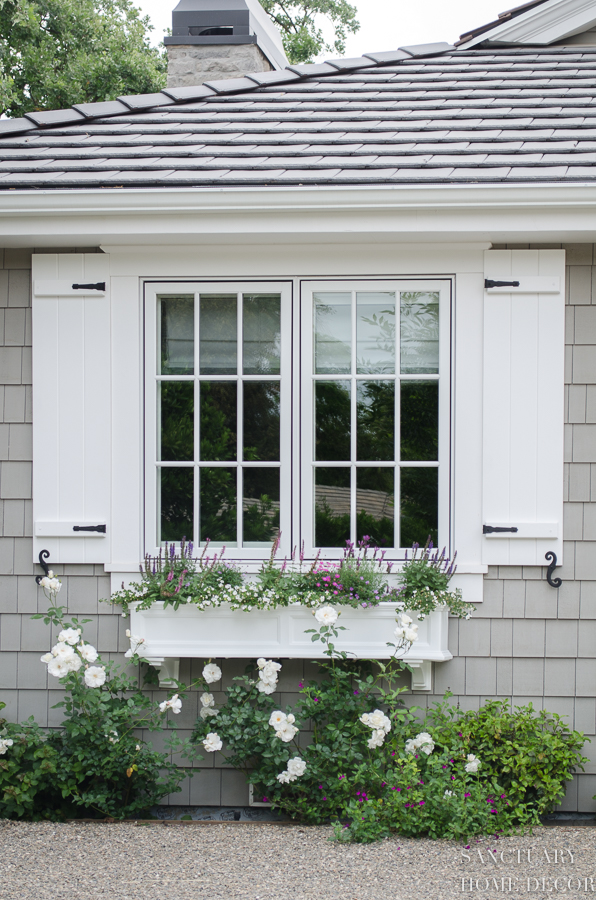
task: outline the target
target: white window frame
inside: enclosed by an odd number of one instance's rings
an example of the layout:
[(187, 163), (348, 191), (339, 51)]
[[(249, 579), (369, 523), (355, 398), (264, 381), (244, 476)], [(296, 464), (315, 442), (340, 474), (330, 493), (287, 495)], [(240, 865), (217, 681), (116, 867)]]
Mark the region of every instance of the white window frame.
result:
[[(175, 467), (194, 468), (194, 533), (192, 537), (195, 548), (200, 548), (198, 506), (199, 470), (203, 465), (210, 468), (262, 467), (263, 463), (244, 463), (239, 452), (236, 461), (200, 463), (200, 435), (198, 426), (194, 431), (194, 461), (186, 463), (161, 462), (157, 458), (158, 426), (157, 393), (156, 386), (159, 381), (185, 381), (195, 383), (195, 394), (201, 380), (236, 382), (265, 380), (261, 377), (242, 374), (242, 304), (238, 303), (238, 374), (225, 376), (200, 376), (197, 366), (193, 375), (162, 376), (157, 374), (158, 345), (157, 296), (170, 293), (195, 293), (194, 337), (196, 361), (199, 343), (199, 319), (196, 306), (200, 293), (279, 293), (281, 298), (280, 447), (280, 529), (283, 536), (279, 551), (282, 556), (291, 554), (292, 479), (291, 475), (292, 459), (292, 281), (203, 281), (199, 279), (163, 280), (144, 280), (145, 386), (144, 408), (145, 413), (145, 552), (156, 556), (160, 551), (158, 540), (159, 499), (157, 489), (157, 470), (161, 467)], [(248, 562), (268, 558), (270, 550), (264, 548), (239, 547), (230, 545), (225, 558)], [(243, 497), (240, 490), (237, 497), (237, 517), (241, 521)], [(238, 448), (242, 447), (242, 415), (238, 420)], [(211, 547), (218, 548), (224, 545), (212, 542)], [(195, 417), (199, 406), (195, 401)]]
[[(300, 534), (305, 546), (305, 556), (312, 559), (318, 553), (323, 559), (337, 559), (338, 551), (334, 548), (317, 548), (314, 543), (314, 414), (313, 406), (314, 358), (313, 295), (319, 291), (329, 292), (384, 291), (395, 292), (399, 311), (399, 291), (439, 291), (439, 372), (436, 378), (439, 385), (439, 445), (438, 464), (418, 462), (418, 466), (438, 468), (439, 475), (438, 498), (438, 544), (451, 554), (451, 531), (452, 511), (450, 507), (451, 464), (452, 322), (453, 282), (452, 278), (421, 278), (374, 279), (364, 278), (306, 280), (301, 282), (301, 480)], [(399, 326), (396, 330), (396, 387), (404, 380), (436, 380), (425, 375), (401, 375), (399, 363), (400, 331)], [(399, 389), (395, 391), (396, 408), (395, 433), (396, 460), (399, 459), (400, 438)], [(399, 561), (405, 559), (407, 547), (387, 550), (385, 559)], [(356, 502), (354, 473), (359, 463), (352, 463), (352, 477), (351, 503), (354, 508)], [(397, 462), (395, 467), (413, 467), (412, 462), (401, 464)], [(325, 463), (325, 466), (345, 466), (347, 463)], [(395, 509), (399, 510), (399, 498), (396, 494)], [(352, 353), (355, 353), (354, 334), (352, 340)], [(351, 377), (337, 375), (335, 380)], [(374, 375), (362, 376), (374, 380)]]

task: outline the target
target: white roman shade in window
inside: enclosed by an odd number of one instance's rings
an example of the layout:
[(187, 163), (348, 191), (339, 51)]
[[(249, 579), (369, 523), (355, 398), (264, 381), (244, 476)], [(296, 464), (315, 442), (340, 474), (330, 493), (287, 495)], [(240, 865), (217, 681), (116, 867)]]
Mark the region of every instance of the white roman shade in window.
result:
[(109, 256), (101, 254), (43, 254), (34, 258), (32, 311), (33, 333), (33, 538), (35, 559), (42, 548), (50, 551), (50, 563), (101, 563), (109, 560), (111, 442), (110, 431), (110, 355)]
[[(545, 552), (553, 550), (562, 562), (564, 402), (564, 309), (565, 255), (563, 250), (492, 250), (485, 253), (483, 399), (483, 531), (483, 563), (495, 565), (546, 565)], [(490, 282), (506, 282), (492, 286)]]

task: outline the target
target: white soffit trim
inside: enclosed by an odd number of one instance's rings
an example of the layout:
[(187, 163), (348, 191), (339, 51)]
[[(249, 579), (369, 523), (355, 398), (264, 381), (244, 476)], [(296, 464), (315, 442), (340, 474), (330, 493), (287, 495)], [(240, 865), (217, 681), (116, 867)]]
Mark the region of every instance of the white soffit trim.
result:
[(549, 1), (499, 25), (489, 31), (483, 32), (464, 44), (458, 46), (458, 50), (467, 49), (486, 42), (502, 44), (539, 45), (548, 45), (589, 29), (596, 24), (596, 0), (547, 0)]

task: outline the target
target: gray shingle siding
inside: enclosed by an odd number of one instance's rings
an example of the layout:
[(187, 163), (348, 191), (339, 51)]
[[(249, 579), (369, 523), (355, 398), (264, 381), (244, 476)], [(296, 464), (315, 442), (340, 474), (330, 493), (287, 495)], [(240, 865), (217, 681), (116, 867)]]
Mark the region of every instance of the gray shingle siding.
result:
[[(591, 326), (596, 305), (596, 257), (593, 245), (567, 245), (567, 340), (570, 363), (567, 388), (566, 419), (569, 431), (568, 459), (565, 465), (565, 560), (562, 589), (555, 591), (545, 583), (544, 570), (518, 567), (493, 567), (486, 576), (484, 601), (471, 621), (450, 620), (450, 647), (455, 659), (435, 666), (433, 695), (406, 695), (407, 703), (428, 706), (449, 687), (464, 709), (476, 709), (487, 697), (500, 696), (515, 704), (530, 703), (568, 717), (569, 722), (595, 740), (584, 752), (592, 760), (569, 788), (563, 809), (595, 811), (596, 773), (596, 486), (596, 444), (587, 430), (596, 425), (596, 334)], [(29, 299), (30, 251), (0, 251), (0, 284), (7, 286), (0, 296), (5, 325), (3, 351), (6, 347), (6, 315), (18, 311), (26, 316), (9, 319), (10, 349), (19, 356), (0, 386), (0, 595), (0, 697), (8, 706), (4, 714), (14, 721), (33, 715), (45, 727), (59, 724), (61, 711), (51, 709), (61, 695), (59, 682), (49, 678), (38, 657), (50, 647), (51, 634), (44, 624), (30, 619), (31, 614), (46, 609), (46, 600), (34, 584), (31, 539), (30, 461), (31, 389), (24, 359), (30, 346)], [(109, 595), (109, 578), (100, 566), (55, 566), (64, 583), (60, 599), (72, 613), (91, 618), (85, 632), (106, 658), (124, 661), (126, 619), (100, 600)], [(242, 776), (226, 767), (216, 753), (198, 764), (201, 773), (183, 784), (183, 792), (169, 798), (172, 804), (231, 805), (248, 803), (248, 792)], [(279, 684), (281, 706), (295, 701), (298, 681), (313, 676), (315, 669), (308, 661), (285, 661)], [(198, 693), (192, 692), (177, 723), (183, 736), (188, 736), (198, 712)], [(180, 678), (188, 683), (198, 677), (203, 663), (198, 660), (182, 660)], [(224, 661), (224, 686), (244, 671), (245, 660)], [(168, 696), (165, 691), (152, 691), (156, 701)], [(217, 691), (216, 702), (221, 703), (225, 695)]]

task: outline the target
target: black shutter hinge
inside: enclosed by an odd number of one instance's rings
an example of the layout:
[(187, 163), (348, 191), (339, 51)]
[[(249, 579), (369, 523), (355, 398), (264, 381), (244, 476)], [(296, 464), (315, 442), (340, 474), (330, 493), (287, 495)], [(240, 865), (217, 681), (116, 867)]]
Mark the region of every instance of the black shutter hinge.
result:
[(72, 289), (79, 290), (91, 290), (104, 291), (105, 293), (106, 287), (106, 282), (101, 282), (97, 283), (77, 284), (79, 283), (72, 284)]
[(520, 281), (500, 281), (485, 279), (484, 285), (485, 289), (488, 289), (498, 287), (520, 287)]
[(483, 525), (483, 534), (502, 533), (517, 533), (519, 529), (516, 527), (501, 527), (497, 526)]
[(99, 524), (101, 525), (89, 526), (79, 526), (77, 525), (73, 526), (73, 532), (89, 532), (106, 533), (106, 524)]

